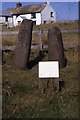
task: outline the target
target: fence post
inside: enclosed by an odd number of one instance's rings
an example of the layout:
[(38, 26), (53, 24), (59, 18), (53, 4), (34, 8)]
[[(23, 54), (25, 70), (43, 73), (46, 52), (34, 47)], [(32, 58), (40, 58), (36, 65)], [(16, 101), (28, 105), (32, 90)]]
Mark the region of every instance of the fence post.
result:
[(42, 51), (42, 30), (39, 29), (39, 38), (38, 38), (39, 50)]

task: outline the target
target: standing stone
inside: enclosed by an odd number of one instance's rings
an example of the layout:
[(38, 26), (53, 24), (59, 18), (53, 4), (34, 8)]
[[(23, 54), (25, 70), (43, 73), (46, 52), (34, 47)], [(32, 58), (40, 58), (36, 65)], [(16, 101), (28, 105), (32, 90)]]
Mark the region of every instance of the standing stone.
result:
[(30, 53), (31, 47), (32, 34), (32, 30), (33, 24), (32, 20), (28, 20), (26, 19), (24, 20), (23, 20), (20, 26), (19, 31), (18, 38), (16, 46), (14, 58), (15, 60), (14, 59), (15, 63), (15, 66), (18, 68), (24, 69), (28, 67)]
[(59, 28), (58, 27), (54, 27), (54, 28), (49, 29), (48, 34), (48, 60), (51, 61), (58, 61), (60, 66), (60, 68), (66, 67), (66, 63), (67, 61), (64, 54), (64, 49), (63, 45), (62, 36)]

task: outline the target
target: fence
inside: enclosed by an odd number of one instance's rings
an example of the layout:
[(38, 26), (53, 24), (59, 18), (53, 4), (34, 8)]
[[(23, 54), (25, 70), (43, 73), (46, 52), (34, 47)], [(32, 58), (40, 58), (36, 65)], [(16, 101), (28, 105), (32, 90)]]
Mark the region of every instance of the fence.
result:
[[(49, 30), (36, 30), (31, 32), (34, 34), (35, 33), (39, 34), (38, 35), (38, 45), (33, 45), (32, 44), (31, 49), (37, 49), (38, 48), (41, 52), (44, 48), (45, 49), (49, 47), (46, 45), (43, 46), (42, 38), (42, 34), (46, 33), (47, 35), (48, 31)], [(2, 46), (2, 48), (0, 48), (1, 49), (4, 51), (13, 51), (15, 48), (15, 46)], [(76, 47), (78, 47), (72, 44), (72, 45), (67, 44), (69, 45), (64, 45), (64, 47), (67, 51), (67, 49)], [(0, 34), (4, 35), (7, 34), (5, 35), (10, 34), (18, 34), (18, 32), (0, 32)], [(60, 31), (66, 33), (71, 32), (80, 32), (80, 31), (76, 30), (62, 30)]]
[[(32, 44), (31, 49), (36, 48), (38, 48), (41, 52), (43, 49), (42, 36), (43, 33), (48, 33), (48, 31), (44, 30), (35, 30), (37, 31), (32, 31), (32, 35), (33, 34), (37, 33), (38, 35), (38, 45), (33, 45)], [(4, 51), (13, 51), (15, 48), (15, 46), (3, 46), (2, 49)], [(13, 34), (18, 34), (18, 32), (2, 32), (2, 35)], [(1, 35), (1, 31), (0, 33)], [(45, 47), (47, 47), (46, 45)]]

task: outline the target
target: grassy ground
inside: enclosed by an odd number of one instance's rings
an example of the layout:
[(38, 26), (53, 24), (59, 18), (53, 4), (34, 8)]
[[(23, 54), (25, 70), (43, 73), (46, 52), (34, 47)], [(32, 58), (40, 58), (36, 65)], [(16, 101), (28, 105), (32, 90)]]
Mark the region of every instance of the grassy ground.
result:
[[(77, 43), (78, 41), (78, 33), (70, 32), (72, 33), (62, 33), (63, 41), (64, 44), (79, 44)], [(17, 39), (17, 35), (16, 34), (14, 35), (2, 35), (2, 45), (5, 46), (12, 46), (16, 44)], [(33, 34), (32, 39), (32, 44), (37, 45), (38, 45), (38, 34)], [(42, 39), (43, 45), (48, 43), (47, 34), (45, 33), (43, 34), (42, 35)]]
[(0, 31), (6, 31), (4, 32), (8, 31), (6, 32), (13, 31), (18, 31), (19, 29), (19, 27), (17, 27), (7, 28), (7, 25), (0, 24)]
[(12, 35), (7, 34), (9, 35), (2, 35), (2, 46), (12, 46), (16, 44), (17, 36), (16, 34), (10, 34)]
[(39, 29), (39, 28), (43, 30), (47, 30), (51, 27), (57, 26), (58, 27), (61, 29), (69, 30), (70, 29), (71, 30), (72, 29), (76, 30), (74, 29), (78, 29), (78, 21), (72, 21), (74, 22), (70, 21), (72, 22), (65, 22), (51, 23), (38, 26), (34, 26), (34, 28), (32, 29), (36, 30), (34, 29)]
[[(64, 80), (65, 82), (65, 88), (63, 88), (61, 92), (57, 93), (51, 83), (50, 81), (48, 88), (49, 89), (46, 89), (45, 93), (42, 94), (39, 90), (38, 85), (39, 80), (38, 75), (38, 65), (36, 65), (29, 70), (15, 70), (13, 66), (13, 55), (10, 53), (5, 55), (4, 57), (5, 63), (3, 66), (3, 117), (6, 118), (47, 118), (78, 118), (78, 54), (77, 49), (71, 49), (67, 51), (65, 51), (66, 56), (68, 60), (68, 63), (66, 68), (61, 69), (60, 74), (60, 79)], [(35, 59), (38, 53), (37, 51), (31, 51), (31, 55), (30, 60), (31, 60)], [(47, 53), (45, 53), (45, 56), (43, 60), (44, 61), (48, 59), (47, 57)]]
[[(72, 22), (68, 22), (60, 23), (47, 24), (38, 26), (34, 26), (33, 29), (34, 30), (38, 30), (39, 28), (44, 30), (48, 30), (50, 27), (57, 26), (61, 28), (62, 29), (75, 29), (73, 30), (78, 29), (78, 22), (76, 21)], [(17, 35), (16, 34), (14, 35), (2, 35), (2, 44), (3, 46), (8, 45), (8, 46), (11, 45), (15, 45), (17, 39)], [(78, 33), (72, 33), (74, 32), (70, 33), (62, 33), (63, 37), (63, 42), (66, 43), (74, 43), (75, 44), (77, 40), (76, 39), (78, 35)], [(36, 34), (33, 34), (32, 39), (32, 44), (36, 45), (37, 43), (38, 45), (38, 34), (34, 33)], [(16, 27), (8, 29), (6, 26), (3, 26), (2, 29), (2, 31), (18, 31), (19, 27)], [(45, 33), (46, 34), (42, 34), (42, 38), (43, 44), (47, 44), (48, 40), (47, 39), (47, 34)]]
[[(39, 28), (43, 30), (47, 30), (51, 27), (56, 26), (61, 28), (62, 29), (66, 29), (64, 30), (71, 29), (78, 29), (78, 21), (72, 21), (70, 22), (63, 22), (51, 23), (47, 24), (39, 25), (33, 27), (33, 30), (38, 29), (39, 29)], [(18, 31), (19, 29), (19, 27), (7, 28), (6, 25), (1, 25), (0, 23), (0, 31)]]
[[(79, 69), (78, 64), (78, 49), (77, 48), (71, 49), (64, 51), (68, 61), (67, 66), (67, 67), (60, 70), (60, 79), (65, 81), (65, 85), (61, 92), (56, 92), (55, 88), (54, 87), (54, 81), (52, 85), (51, 79), (48, 80), (50, 81), (48, 87), (44, 93), (40, 93), (38, 85), (39, 85), (38, 70), (38, 64), (37, 64), (30, 69), (24, 70), (17, 69), (17, 71), (14, 67), (13, 58), (13, 53), (5, 53), (4, 56), (4, 61), (2, 75), (3, 73), (3, 118), (78, 118), (78, 98), (79, 94), (78, 87), (78, 73)], [(78, 38), (77, 33), (64, 33), (65, 34), (62, 34), (64, 43), (72, 44), (78, 44)], [(4, 35), (2, 39), (3, 45), (15, 45), (16, 38), (16, 34), (15, 36), (8, 36)], [(35, 60), (38, 54), (38, 50), (33, 50), (31, 51), (30, 60)], [(47, 61), (48, 59), (48, 54), (46, 53), (44, 53), (44, 59), (43, 57), (42, 61)], [(44, 44), (47, 44), (47, 39), (46, 35), (43, 35)], [(37, 35), (34, 35), (33, 40), (34, 40), (33, 43), (36, 43), (37, 41)]]

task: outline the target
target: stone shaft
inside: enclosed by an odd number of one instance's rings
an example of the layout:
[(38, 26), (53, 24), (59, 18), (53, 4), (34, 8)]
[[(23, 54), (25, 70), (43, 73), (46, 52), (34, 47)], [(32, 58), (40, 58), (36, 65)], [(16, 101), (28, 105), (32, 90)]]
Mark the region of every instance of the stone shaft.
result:
[(15, 66), (18, 68), (22, 68), (23, 69), (27, 68), (29, 61), (31, 47), (32, 35), (33, 22), (30, 20), (24, 19), (26, 20), (23, 20), (20, 26), (19, 31), (18, 38), (15, 51), (15, 57), (14, 55), (15, 61), (14, 59), (15, 63)]
[(60, 68), (66, 67), (66, 63), (67, 61), (64, 54), (64, 50), (62, 38), (62, 35), (59, 28), (57, 27), (53, 27), (55, 28), (50, 28), (48, 32), (48, 60), (51, 61), (58, 61), (60, 66)]

